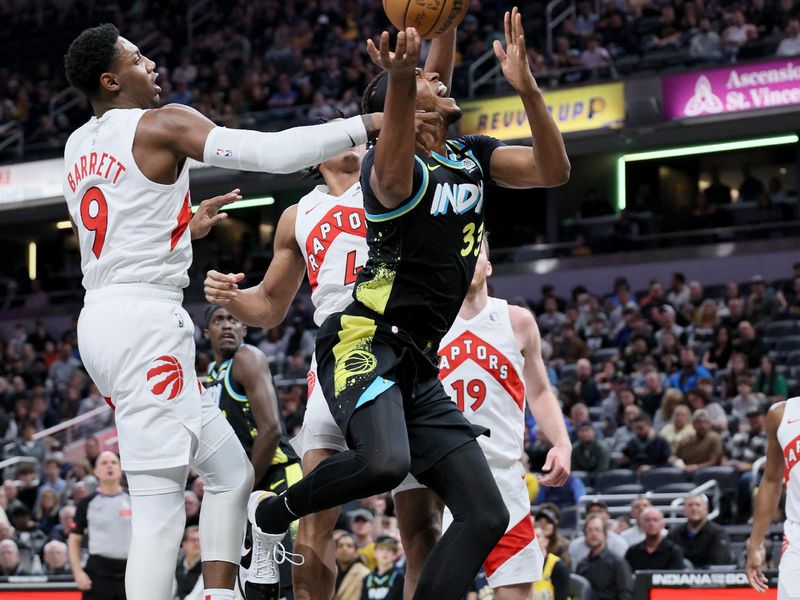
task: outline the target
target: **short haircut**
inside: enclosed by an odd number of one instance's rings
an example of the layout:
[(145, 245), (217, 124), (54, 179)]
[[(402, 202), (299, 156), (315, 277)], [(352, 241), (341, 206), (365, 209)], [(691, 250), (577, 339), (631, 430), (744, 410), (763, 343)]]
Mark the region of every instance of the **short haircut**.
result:
[(188, 539), (189, 534), (199, 532), (199, 527), (195, 525), (190, 525), (185, 528), (182, 538), (182, 542), (184, 542)]
[(646, 412), (640, 412), (637, 416), (632, 419), (632, 423), (645, 423), (649, 425), (652, 423), (651, 419)]
[(67, 544), (55, 539), (50, 541), (44, 545), (43, 550), (46, 554), (50, 548), (58, 548), (62, 550), (66, 553), (68, 550)]
[(366, 114), (384, 111), (384, 107), (388, 86), (388, 71), (382, 71), (370, 81), (365, 89), (362, 98), (362, 114)]
[(584, 521), (583, 530), (585, 536), (587, 526), (591, 520), (599, 520), (603, 528), (604, 534), (607, 535), (608, 525), (606, 518), (602, 514), (598, 513), (589, 513)]
[(100, 86), (100, 76), (111, 69), (117, 57), (116, 43), (119, 37), (119, 30), (113, 24), (104, 24), (93, 28), (85, 29), (70, 45), (65, 58), (65, 69), (67, 78), (71, 84), (91, 98), (97, 96)]

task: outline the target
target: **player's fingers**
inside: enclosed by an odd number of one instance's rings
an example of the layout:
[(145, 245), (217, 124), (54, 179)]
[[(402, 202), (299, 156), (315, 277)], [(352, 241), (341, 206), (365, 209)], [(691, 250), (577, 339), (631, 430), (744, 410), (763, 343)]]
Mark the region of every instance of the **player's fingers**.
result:
[(389, 65), (390, 61), (389, 52), (389, 33), (385, 31), (381, 34), (380, 43), (379, 54), (381, 65), (385, 67)]
[(229, 276), (233, 278), (234, 282), (237, 283), (241, 282), (244, 278), (245, 277), (244, 273), (235, 273), (237, 274), (230, 273)]
[(517, 38), (519, 34), (518, 27), (518, 20), (519, 14), (518, 7), (514, 6), (511, 12), (511, 36), (512, 34), (511, 42), (516, 43)]
[(372, 39), (367, 39), (367, 50), (368, 54), (373, 62), (377, 62), (380, 58), (380, 52), (374, 43)]
[(419, 58), (420, 48), (419, 35), (416, 29), (412, 27), (407, 30), (407, 42), (408, 46), (407, 50), (407, 54), (410, 60), (414, 62), (415, 66)]
[(506, 60), (507, 56), (505, 50), (504, 50), (500, 41), (496, 40), (493, 43), (493, 49), (498, 60), (502, 62)]
[(520, 13), (518, 12), (516, 16), (516, 42), (524, 54), (526, 45), (525, 42), (524, 32), (522, 24), (522, 18)]
[(219, 214), (215, 215), (209, 219), (210, 225), (211, 227), (215, 226), (220, 222), (226, 219), (228, 215), (226, 214), (228, 213), (217, 213)]
[(396, 42), (395, 53), (395, 59), (401, 61), (405, 60), (407, 42), (406, 37), (406, 33), (402, 31), (398, 33)]
[(505, 35), (506, 47), (507, 47), (512, 43), (511, 24), (511, 15), (507, 10), (504, 14), (504, 31)]
[(236, 189), (223, 195), (214, 197), (210, 199), (205, 200), (200, 204), (210, 207), (214, 207), (218, 208), (225, 205), (241, 199), (240, 190)]

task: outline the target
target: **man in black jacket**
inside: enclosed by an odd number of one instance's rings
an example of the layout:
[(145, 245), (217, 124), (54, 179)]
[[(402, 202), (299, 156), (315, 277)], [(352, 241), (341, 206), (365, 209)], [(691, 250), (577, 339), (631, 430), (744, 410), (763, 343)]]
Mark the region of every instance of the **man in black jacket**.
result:
[(645, 534), (645, 540), (629, 548), (625, 557), (632, 571), (651, 569), (656, 570), (682, 570), (684, 566), (683, 561), (683, 552), (676, 544), (661, 535), (665, 524), (663, 513), (657, 508), (651, 506), (645, 509), (642, 513), (639, 520), (642, 529)]
[(630, 600), (632, 596), (632, 581), (630, 571), (625, 560), (616, 556), (608, 551), (606, 544), (607, 532), (607, 525), (605, 519), (600, 515), (588, 515), (584, 525), (584, 535), (590, 550), (589, 556), (578, 563), (575, 572), (584, 577), (591, 583), (595, 600)]
[(725, 565), (734, 563), (731, 552), (729, 537), (726, 531), (719, 525), (708, 520), (709, 507), (707, 498), (703, 495), (692, 495), (687, 498), (684, 504), (684, 514), (687, 518), (687, 522), (671, 531), (668, 538), (682, 549), (684, 557), (690, 561), (695, 568), (705, 569), (712, 565)]

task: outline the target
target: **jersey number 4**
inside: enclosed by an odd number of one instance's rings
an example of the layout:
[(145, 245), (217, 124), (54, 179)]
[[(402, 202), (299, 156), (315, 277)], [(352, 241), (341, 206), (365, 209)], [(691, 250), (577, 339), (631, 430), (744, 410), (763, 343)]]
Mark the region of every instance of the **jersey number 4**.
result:
[(474, 379), (465, 383), (465, 380), (456, 380), (450, 385), (456, 394), (456, 403), (459, 411), (464, 412), (465, 408), (465, 396), (469, 396), (471, 403), (469, 407), (472, 412), (476, 411), (484, 403), (486, 395), (486, 386), (484, 382), (478, 379)]
[(99, 259), (104, 245), (108, 223), (108, 208), (106, 198), (100, 189), (96, 187), (92, 187), (85, 192), (81, 200), (80, 207), (81, 222), (87, 230), (96, 233), (92, 245), (92, 251), (95, 257)]
[(356, 266), (357, 251), (353, 250), (348, 252), (346, 258), (346, 263), (344, 281), (345, 286), (355, 283), (358, 275), (363, 266)]

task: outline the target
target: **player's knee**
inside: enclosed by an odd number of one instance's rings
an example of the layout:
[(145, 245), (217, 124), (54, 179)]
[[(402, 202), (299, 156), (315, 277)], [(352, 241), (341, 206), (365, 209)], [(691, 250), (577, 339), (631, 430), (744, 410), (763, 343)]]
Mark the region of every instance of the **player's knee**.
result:
[(385, 491), (398, 486), (405, 478), (408, 474), (411, 463), (409, 454), (407, 450), (396, 450), (384, 452), (368, 457), (366, 462), (365, 475), (366, 480), (370, 483), (370, 487), (381, 491)]
[(493, 506), (491, 510), (484, 511), (480, 518), (482, 522), (479, 528), (485, 531), (487, 536), (493, 539), (493, 544), (500, 540), (506, 531), (509, 523), (510, 516), (505, 504), (501, 503), (499, 505)]

